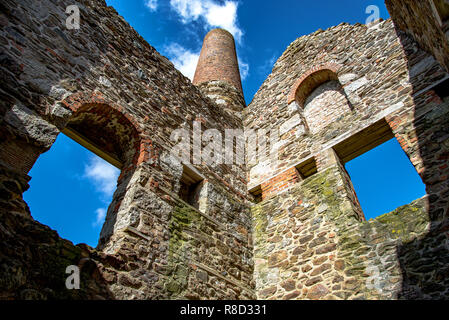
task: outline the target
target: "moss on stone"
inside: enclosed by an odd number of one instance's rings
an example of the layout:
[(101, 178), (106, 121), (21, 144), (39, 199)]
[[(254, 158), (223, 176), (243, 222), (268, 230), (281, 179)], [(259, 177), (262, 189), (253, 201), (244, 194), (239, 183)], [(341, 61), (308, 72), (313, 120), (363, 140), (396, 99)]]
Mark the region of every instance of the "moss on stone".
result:
[(251, 208), (251, 212), (253, 217), (253, 230), (254, 242), (256, 243), (260, 243), (265, 241), (265, 233), (268, 223), (266, 211), (264, 210), (263, 203), (260, 203)]
[(374, 223), (386, 231), (383, 231), (388, 234), (390, 238), (400, 239), (404, 242), (412, 241), (416, 234), (424, 233), (430, 221), (428, 214), (425, 207), (425, 199), (423, 198), (415, 201), (407, 205), (402, 206), (391, 212), (368, 221), (367, 223)]
[(182, 206), (177, 206), (173, 209), (169, 225), (170, 236), (169, 243), (168, 266), (173, 270), (175, 270), (174, 274), (169, 278), (165, 284), (167, 291), (174, 295), (181, 295), (182, 291), (186, 289), (190, 272), (190, 268), (186, 265), (187, 259), (183, 257), (188, 250), (185, 249), (188, 247), (193, 247), (193, 244), (188, 241), (185, 236), (184, 231), (192, 226), (192, 224), (200, 222), (200, 214), (194, 209), (186, 205)]

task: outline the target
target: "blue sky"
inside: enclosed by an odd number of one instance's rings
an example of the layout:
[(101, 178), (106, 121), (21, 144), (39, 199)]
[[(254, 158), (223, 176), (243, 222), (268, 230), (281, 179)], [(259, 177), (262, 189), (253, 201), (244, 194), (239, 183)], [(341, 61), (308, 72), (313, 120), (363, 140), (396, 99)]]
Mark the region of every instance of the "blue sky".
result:
[(120, 171), (63, 134), (60, 134), (50, 150), (41, 155), (29, 174), (32, 178), (29, 190), (24, 193), (24, 198), (30, 207), (33, 218), (57, 231), (61, 237), (68, 239), (75, 243), (86, 243), (95, 247), (97, 244), (101, 228), (103, 224), (107, 209), (112, 199), (112, 195), (115, 190), (118, 177)]
[(409, 203), (425, 195), (425, 186), (412, 164), (396, 139), (395, 137), (385, 143), (358, 157), (346, 163), (345, 167), (350, 176), (363, 211), (367, 220), (392, 211), (398, 207)]
[[(230, 1), (210, 0), (106, 0), (107, 4), (112, 6), (154, 47), (173, 62), (178, 69), (192, 79), (204, 36), (210, 30), (220, 26), (235, 35), (245, 97), (248, 104), (260, 86), (269, 74), (274, 63), (292, 41), (301, 36), (345, 22), (352, 23), (364, 23), (369, 15), (366, 10), (369, 5), (379, 6), (381, 18), (389, 18), (383, 0), (319, 0), (315, 1), (291, 0), (236, 0)], [(103, 221), (115, 187), (119, 171), (65, 136), (61, 134), (49, 152), (42, 155), (31, 171), (31, 188), (24, 195), (34, 218), (58, 231), (61, 236), (76, 243), (84, 242), (92, 246), (96, 246)], [(386, 149), (367, 154), (347, 164), (347, 168), (352, 178), (364, 211), (369, 215), (388, 212), (423, 195), (423, 186), (419, 180), (405, 180), (413, 168), (398, 145), (391, 142), (379, 147)], [(370, 180), (357, 178), (359, 174), (370, 174), (378, 170), (389, 174), (389, 181), (400, 181), (399, 187), (390, 182), (388, 189), (376, 190), (369, 189), (375, 184), (365, 182)], [(398, 167), (379, 169), (375, 167), (387, 164), (394, 155), (401, 155)], [(407, 195), (398, 197), (398, 191)], [(373, 175), (372, 180), (381, 177)], [(407, 167), (407, 171), (398, 171)], [(396, 173), (395, 179), (390, 178)]]
[(188, 78), (193, 76), (203, 39), (207, 32), (216, 27), (222, 27), (234, 34), (237, 44), (237, 52), (240, 62), (245, 98), (248, 104), (260, 86), (269, 74), (274, 63), (292, 42), (298, 37), (312, 33), (319, 29), (325, 29), (343, 22), (352, 23), (364, 23), (369, 16), (365, 9), (370, 5), (376, 5), (380, 10), (380, 16), (385, 19), (389, 17), (383, 0), (318, 0), (314, 1), (298, 0), (238, 0), (231, 1), (209, 0), (106, 0), (107, 4), (113, 6), (137, 32), (162, 54), (169, 58)]

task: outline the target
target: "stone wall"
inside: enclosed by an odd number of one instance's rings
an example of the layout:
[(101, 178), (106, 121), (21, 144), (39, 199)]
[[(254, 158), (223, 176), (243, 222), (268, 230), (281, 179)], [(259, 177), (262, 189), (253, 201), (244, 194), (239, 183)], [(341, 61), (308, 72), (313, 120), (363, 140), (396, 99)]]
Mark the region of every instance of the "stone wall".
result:
[[(389, 0), (396, 26), (389, 20), (365, 26), (344, 24), (299, 38), (287, 48), (247, 109), (238, 85), (219, 79), (195, 86), (149, 45), (103, 0), (84, 0), (77, 2), (82, 14), (80, 30), (66, 30), (66, 7), (74, 1), (4, 0), (0, 6), (0, 69), (0, 298), (5, 299), (323, 299), (407, 299), (448, 298), (449, 204), (449, 100), (436, 86), (448, 77), (441, 48), (425, 47), (429, 36), (420, 37), (411, 17), (399, 17), (398, 5)], [(56, 232), (34, 220), (21, 194), (29, 188), (29, 172), (39, 155), (48, 150), (61, 131), (84, 143), (122, 170), (96, 249), (59, 238)], [(366, 222), (344, 163), (395, 136), (425, 183), (427, 196), (375, 219)], [(170, 153), (177, 142), (170, 138), (175, 129), (191, 129), (193, 120), (204, 129), (216, 129), (224, 136), (224, 129), (280, 129), (279, 159), (239, 165), (187, 165)], [(65, 289), (66, 266), (77, 265), (81, 268), (81, 291)], [(192, 171), (202, 179), (190, 202), (183, 193), (185, 173)], [(261, 203), (251, 203), (247, 190), (262, 192)]]
[[(414, 39), (394, 27), (390, 20), (366, 26), (344, 24), (300, 38), (293, 42), (276, 63), (273, 70), (245, 111), (244, 123), (247, 128), (279, 129), (281, 137), (278, 161), (267, 160), (248, 166), (249, 190), (261, 190), (263, 201), (252, 207), (253, 218), (256, 292), (259, 299), (435, 299), (448, 297), (447, 283), (448, 279), (447, 259), (449, 251), (448, 204), (449, 195), (448, 156), (448, 98), (437, 94), (436, 86), (448, 77), (443, 67), (427, 52), (419, 48)], [(370, 221), (366, 221), (344, 164), (392, 137), (396, 138), (426, 185), (427, 196)], [(313, 159), (318, 172), (302, 179), (294, 176)], [(333, 84), (340, 84), (343, 91), (330, 94), (320, 92)], [(310, 114), (307, 109), (312, 101), (316, 110)]]
[(220, 80), (211, 81), (202, 83), (197, 86), (199, 90), (203, 93), (203, 95), (211, 99), (216, 105), (225, 110), (234, 114), (237, 118), (242, 118), (242, 106), (246, 105), (242, 92), (237, 89), (231, 85), (227, 82)]
[(372, 220), (362, 222), (354, 218), (352, 205), (339, 190), (342, 173), (336, 166), (310, 178), (283, 194), (265, 201), (252, 208), (254, 220), (255, 274), (257, 297), (261, 299), (434, 299), (448, 298), (448, 266), (449, 234), (442, 229), (428, 236), (433, 224), (428, 214), (430, 198), (426, 197)]
[[(241, 128), (241, 119), (219, 107), (206, 97), (164, 57), (142, 39), (116, 11), (101, 0), (75, 1), (80, 9), (81, 21), (80, 30), (68, 30), (65, 25), (67, 17), (66, 7), (74, 1), (18, 1), (6, 0), (1, 3), (1, 105), (0, 109), (1, 135), (1, 196), (2, 200), (0, 225), (2, 240), (0, 272), (1, 298), (8, 299), (29, 297), (40, 298), (88, 298), (151, 299), (188, 298), (243, 299), (253, 297), (252, 275), (251, 225), (246, 190), (244, 165), (216, 166), (199, 165), (195, 168), (204, 178), (206, 201), (199, 210), (182, 201), (178, 195), (184, 165), (169, 153), (177, 141), (171, 141), (171, 133), (177, 128), (190, 128), (196, 119), (204, 130), (214, 128), (223, 133), (224, 127)], [(101, 233), (98, 249), (73, 244), (59, 238), (55, 232), (33, 220), (32, 214), (21, 198), (30, 178), (27, 174), (40, 154), (49, 149), (61, 131), (72, 134), (100, 150), (101, 155), (121, 168), (121, 175)], [(90, 265), (83, 274), (80, 293), (65, 290), (65, 268), (70, 264), (79, 265), (88, 260)], [(240, 100), (228, 102), (236, 107)]]
[[(313, 34), (301, 37), (293, 42), (275, 64), (273, 71), (262, 85), (248, 108), (244, 110), (244, 128), (263, 128), (267, 130), (278, 130), (281, 140), (278, 144), (279, 150), (279, 160), (275, 163), (267, 162), (248, 164), (248, 186), (250, 190), (287, 169), (297, 165), (313, 157), (317, 158), (320, 153), (359, 131), (364, 129), (398, 109), (411, 107), (409, 92), (416, 93), (445, 78), (447, 74), (430, 55), (418, 54), (422, 61), (415, 60), (406, 53), (393, 25), (390, 20), (368, 26), (342, 24), (324, 31), (318, 31)], [(317, 77), (316, 83), (321, 84), (326, 81), (338, 79), (351, 110), (342, 114), (335, 114), (339, 121), (332, 121), (330, 116), (327, 126), (318, 132), (311, 131), (306, 122), (307, 109), (303, 108), (301, 101), (291, 97), (303, 79), (325, 70), (331, 71), (323, 78)], [(416, 42), (407, 43), (407, 50), (416, 50)], [(327, 106), (333, 102), (328, 100)]]
[(421, 1), (405, 0), (386, 0), (385, 2), (391, 17), (398, 29), (408, 33), (418, 42), (421, 47), (429, 52), (449, 71), (449, 35), (444, 28), (436, 6), (432, 6), (432, 2), (445, 2), (441, 0), (425, 0)]

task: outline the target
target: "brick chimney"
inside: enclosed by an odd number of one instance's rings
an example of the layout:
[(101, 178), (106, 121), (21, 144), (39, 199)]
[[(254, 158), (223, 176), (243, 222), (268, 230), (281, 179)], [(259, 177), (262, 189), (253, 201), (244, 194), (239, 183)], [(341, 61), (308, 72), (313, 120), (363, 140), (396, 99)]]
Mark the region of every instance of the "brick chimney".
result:
[(205, 36), (199, 60), (193, 81), (193, 84), (197, 85), (206, 82), (217, 80), (226, 81), (242, 92), (242, 88), (236, 52), (234, 39), (231, 33), (223, 29), (213, 29)]
[(245, 104), (242, 87), (234, 39), (231, 33), (223, 29), (213, 29), (205, 36), (201, 52), (193, 81), (193, 84), (199, 87), (202, 92), (218, 104), (229, 110), (236, 111), (241, 111)]

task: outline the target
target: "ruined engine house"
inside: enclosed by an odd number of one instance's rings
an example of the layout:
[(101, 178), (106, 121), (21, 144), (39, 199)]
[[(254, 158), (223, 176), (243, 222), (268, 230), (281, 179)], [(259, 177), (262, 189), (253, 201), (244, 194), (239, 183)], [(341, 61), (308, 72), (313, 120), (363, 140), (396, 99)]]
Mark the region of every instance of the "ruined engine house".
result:
[[(62, 28), (69, 0), (4, 0), (0, 6), (1, 83), (0, 96), (0, 299), (448, 299), (449, 293), (449, 65), (448, 4), (442, 0), (385, 0), (392, 19), (365, 25), (342, 24), (298, 38), (286, 49), (249, 105), (245, 105), (234, 40), (229, 32), (217, 28), (206, 35), (193, 83), (144, 40), (116, 11), (102, 0), (77, 0), (86, 27), (75, 31)], [(122, 170), (96, 249), (62, 239), (56, 232), (34, 220), (22, 196), (29, 187), (29, 172), (40, 155), (49, 150), (61, 131)], [(426, 186), (427, 196), (367, 222), (344, 164), (395, 136)], [(172, 132), (181, 127), (189, 128), (195, 120), (205, 129), (215, 129), (223, 135), (226, 128), (279, 130), (278, 159), (214, 165), (185, 163), (172, 155)], [(67, 290), (64, 284), (68, 265), (78, 265), (81, 271), (81, 290)]]

